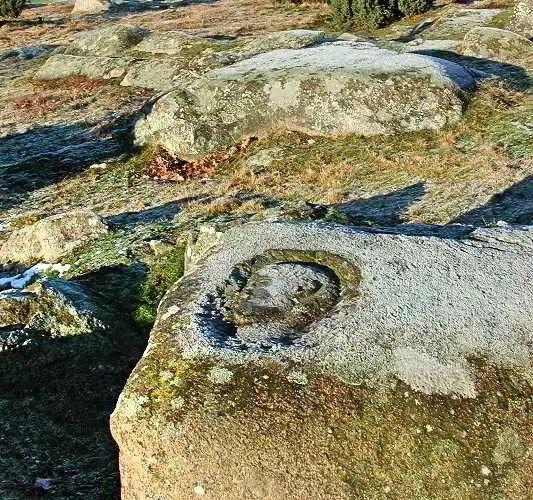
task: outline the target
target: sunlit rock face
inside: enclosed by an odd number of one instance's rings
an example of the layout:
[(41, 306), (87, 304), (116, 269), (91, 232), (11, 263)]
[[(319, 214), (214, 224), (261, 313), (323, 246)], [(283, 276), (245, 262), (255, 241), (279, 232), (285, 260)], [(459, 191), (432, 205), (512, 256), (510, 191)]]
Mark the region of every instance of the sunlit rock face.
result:
[[(496, 420), (512, 429), (514, 443), (523, 451), (528, 415), (497, 406), (512, 392), (522, 402), (532, 393), (529, 383), (533, 314), (533, 284), (527, 278), (533, 269), (531, 230), (527, 228), (508, 228), (509, 234), (487, 231), (457, 240), (364, 230), (322, 223), (256, 223), (233, 228), (215, 238), (211, 250), (202, 241), (203, 258), (168, 292), (161, 303), (147, 350), (128, 381), (112, 417), (112, 432), (120, 447), (123, 498), (186, 498), (201, 490), (217, 498), (353, 498), (355, 490), (378, 497), (385, 481), (406, 497), (432, 494), (436, 498), (446, 498), (440, 479), (452, 481), (459, 495), (470, 495), (479, 474), (484, 488), (507, 492), (521, 487), (527, 464), (522, 452), (506, 472), (490, 458), (498, 440)], [(438, 481), (414, 481), (412, 477), (425, 476), (426, 463), (432, 463)], [(474, 457), (469, 436), (457, 441), (463, 428), (473, 428), (478, 449)], [(481, 468), (501, 471), (485, 485)]]
[(138, 144), (156, 143), (179, 157), (189, 159), (197, 157), (212, 149), (233, 143), (246, 135), (264, 136), (273, 130), (295, 130), (312, 135), (331, 136), (353, 133), (371, 135), (413, 130), (438, 129), (461, 118), (468, 96), (465, 91), (473, 90), (474, 82), (470, 73), (462, 67), (446, 60), (417, 54), (399, 53), (362, 42), (335, 41), (298, 49), (279, 49), (263, 53), (225, 67), (209, 71), (192, 84), (169, 93), (159, 99), (149, 114), (137, 123), (135, 133)]

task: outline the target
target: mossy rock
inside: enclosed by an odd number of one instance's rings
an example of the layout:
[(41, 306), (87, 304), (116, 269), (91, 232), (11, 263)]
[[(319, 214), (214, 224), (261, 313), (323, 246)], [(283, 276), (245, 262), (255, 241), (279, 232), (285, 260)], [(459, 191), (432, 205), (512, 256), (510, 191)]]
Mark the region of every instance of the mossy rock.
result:
[[(525, 279), (533, 257), (526, 239), (484, 233), (483, 238), (452, 240), (356, 229), (321, 223), (256, 223), (233, 228), (224, 233), (202, 262), (171, 287), (162, 300), (146, 352), (129, 379), (112, 417), (112, 432), (120, 447), (122, 498), (186, 498), (200, 492), (216, 498), (387, 498), (462, 498), (523, 497), (532, 465), (528, 437), (528, 409), (532, 402), (531, 369), (531, 285)], [(518, 291), (515, 282), (524, 283), (527, 289)]]
[(461, 118), (468, 95), (474, 84), (472, 76), (458, 64), (416, 54), (401, 54), (369, 44), (348, 42), (333, 42), (307, 48), (274, 50), (217, 70), (210, 71), (186, 89), (180, 89), (166, 94), (156, 102), (150, 114), (135, 125), (136, 143), (160, 145), (176, 156), (188, 160), (196, 158), (213, 149), (234, 143), (244, 136), (264, 136), (273, 130), (286, 129), (316, 135), (333, 137), (350, 133), (370, 135), (425, 129), (438, 129)]
[(478, 27), (468, 32), (463, 41), (461, 51), (464, 55), (500, 61), (513, 64), (531, 69), (533, 68), (533, 41), (530, 40), (516, 33), (506, 30), (490, 27)]

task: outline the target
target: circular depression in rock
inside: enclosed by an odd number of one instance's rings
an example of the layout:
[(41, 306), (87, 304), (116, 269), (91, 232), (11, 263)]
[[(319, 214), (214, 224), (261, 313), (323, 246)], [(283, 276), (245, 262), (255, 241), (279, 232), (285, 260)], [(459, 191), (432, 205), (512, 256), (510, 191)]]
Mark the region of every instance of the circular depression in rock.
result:
[(243, 272), (245, 278), (236, 286), (228, 286), (224, 293), (224, 315), (227, 322), (233, 325), (235, 339), (247, 345), (258, 345), (263, 348), (276, 344), (289, 344), (302, 333), (306, 326), (321, 318), (338, 302), (340, 295), (340, 282), (334, 271), (323, 265), (305, 262), (276, 262)]

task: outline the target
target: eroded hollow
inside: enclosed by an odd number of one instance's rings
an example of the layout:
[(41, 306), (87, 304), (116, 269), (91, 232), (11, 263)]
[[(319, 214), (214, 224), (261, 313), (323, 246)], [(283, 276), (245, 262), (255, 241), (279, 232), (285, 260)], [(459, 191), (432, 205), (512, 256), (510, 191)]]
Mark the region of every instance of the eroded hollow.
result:
[(341, 257), (323, 252), (272, 250), (249, 261), (235, 266), (224, 285), (220, 287), (209, 302), (208, 310), (202, 312), (203, 332), (211, 332), (210, 337), (215, 339), (223, 348), (266, 351), (299, 345), (299, 339), (315, 322), (328, 315), (340, 300), (356, 296), (360, 278), (359, 269)]

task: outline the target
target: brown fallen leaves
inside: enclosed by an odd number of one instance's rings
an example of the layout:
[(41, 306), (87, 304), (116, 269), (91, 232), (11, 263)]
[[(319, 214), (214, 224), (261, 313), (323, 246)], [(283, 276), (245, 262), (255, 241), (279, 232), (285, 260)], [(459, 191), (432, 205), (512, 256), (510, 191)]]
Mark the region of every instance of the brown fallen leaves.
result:
[(207, 154), (201, 158), (189, 162), (178, 158), (174, 156), (161, 147), (156, 149), (151, 157), (147, 168), (144, 173), (146, 177), (154, 180), (158, 180), (179, 182), (194, 178), (208, 177), (214, 173), (219, 165), (229, 160), (235, 155), (247, 149), (256, 138), (254, 137), (246, 137), (240, 141), (237, 145), (221, 148)]

